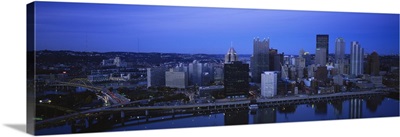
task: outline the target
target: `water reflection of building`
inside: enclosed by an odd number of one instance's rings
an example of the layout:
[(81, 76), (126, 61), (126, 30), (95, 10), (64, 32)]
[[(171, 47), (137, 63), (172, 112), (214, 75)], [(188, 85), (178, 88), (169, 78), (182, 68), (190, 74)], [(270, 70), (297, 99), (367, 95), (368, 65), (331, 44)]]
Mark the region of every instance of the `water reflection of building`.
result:
[(225, 125), (236, 125), (246, 124), (250, 123), (248, 122), (249, 120), (248, 111), (227, 111), (229, 112), (225, 112), (224, 120)]
[(362, 116), (362, 99), (357, 99), (358, 98), (354, 99), (351, 99), (349, 103), (349, 118), (361, 118)]
[(276, 123), (276, 109), (274, 108), (265, 108), (257, 110), (256, 114), (254, 116), (253, 114), (254, 124), (263, 123)]
[(297, 106), (293, 105), (291, 106), (282, 106), (277, 108), (279, 113), (283, 114), (294, 113), (296, 110)]
[(343, 102), (340, 100), (336, 100), (338, 101), (334, 101), (333, 100), (332, 105), (334, 109), (334, 113), (337, 117), (338, 116), (342, 114)]
[(316, 103), (315, 106), (315, 114), (320, 115), (326, 115), (327, 113), (327, 102), (318, 102), (320, 103)]
[(381, 104), (384, 99), (384, 97), (382, 96), (374, 96), (366, 100), (366, 105), (367, 109), (371, 111), (372, 112), (376, 112), (377, 109), (380, 104), (381, 106)]

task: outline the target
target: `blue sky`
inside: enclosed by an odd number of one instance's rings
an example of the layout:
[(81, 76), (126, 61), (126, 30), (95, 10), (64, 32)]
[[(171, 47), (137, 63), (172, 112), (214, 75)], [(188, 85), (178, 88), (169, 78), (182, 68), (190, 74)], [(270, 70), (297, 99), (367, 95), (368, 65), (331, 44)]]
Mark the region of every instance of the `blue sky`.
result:
[(239, 54), (252, 54), (252, 43), (254, 38), (270, 38), (270, 47), (275, 48), (286, 54), (298, 54), (301, 49), (315, 54), (316, 34), (329, 34), (329, 52), (334, 53), (334, 42), (336, 38), (343, 37), (346, 43), (346, 53), (350, 53), (350, 41), (358, 41), (368, 54), (376, 50), (380, 54), (399, 54), (399, 14), (391, 14), (351, 13), (269, 10), (212, 8), (130, 5), (96, 4), (56, 3), (38, 2), (36, 6), (36, 46), (39, 51), (44, 49), (53, 50), (95, 51), (102, 52), (114, 51), (139, 52), (189, 53), (225, 54), (232, 45)]

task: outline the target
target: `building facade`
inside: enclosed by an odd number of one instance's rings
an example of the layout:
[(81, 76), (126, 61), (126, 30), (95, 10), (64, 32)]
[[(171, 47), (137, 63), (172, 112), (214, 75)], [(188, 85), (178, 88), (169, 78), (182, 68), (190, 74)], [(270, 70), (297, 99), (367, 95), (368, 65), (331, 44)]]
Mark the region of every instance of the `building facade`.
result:
[(225, 96), (229, 98), (242, 97), (244, 97), (248, 95), (249, 89), (249, 65), (247, 64), (243, 64), (243, 63), (239, 61), (235, 61), (230, 63), (224, 64), (224, 88)]
[(262, 76), (261, 83), (261, 96), (266, 97), (272, 97), (276, 95), (277, 95), (277, 91), (278, 81), (277, 72), (271, 71), (267, 71), (263, 73), (262, 72), (261, 78)]
[(252, 81), (256, 83), (260, 83), (261, 81), (261, 73), (265, 71), (268, 71), (270, 66), (269, 65), (269, 43), (270, 43), (269, 39), (264, 39), (260, 41), (259, 38), (253, 40), (253, 54), (251, 58), (251, 71)]
[(345, 42), (343, 38), (338, 38), (336, 39), (335, 48), (335, 63), (339, 64), (344, 63), (345, 55)]
[(196, 60), (193, 61), (193, 62), (189, 64), (189, 84), (192, 85), (202, 86), (202, 78), (203, 68), (203, 64), (199, 62)]
[(363, 65), (363, 61), (364, 49), (360, 47), (362, 46), (356, 41), (352, 41), (354, 42), (351, 42), (350, 61), (350, 74), (355, 76), (363, 74), (363, 69), (364, 71)]
[(161, 66), (158, 67), (148, 68), (147, 69), (147, 87), (154, 87), (165, 86), (165, 71), (166, 71), (165, 67)]
[(166, 87), (179, 88), (187, 88), (188, 84), (188, 76), (186, 72), (180, 72), (169, 71), (165, 72), (165, 81)]
[(335, 68), (339, 69), (338, 70), (339, 75), (340, 74), (344, 74), (345, 70), (344, 71), (345, 67), (344, 69), (345, 63), (345, 42), (343, 38), (337, 38), (335, 44)]
[(379, 56), (377, 52), (375, 52), (371, 53), (368, 57), (368, 64), (367, 62), (368, 66), (366, 68), (367, 74), (373, 75), (374, 76), (378, 76), (379, 74), (380, 68), (379, 70), (380, 65)]
[(329, 44), (328, 46), (329, 40), (329, 35), (321, 34), (320, 34), (316, 36), (316, 47), (315, 60), (315, 64), (323, 65), (324, 66), (328, 62), (329, 48)]
[(236, 52), (232, 46), (228, 51), (226, 55), (225, 56), (225, 61), (223, 62), (227, 63), (235, 61), (238, 61), (238, 57)]

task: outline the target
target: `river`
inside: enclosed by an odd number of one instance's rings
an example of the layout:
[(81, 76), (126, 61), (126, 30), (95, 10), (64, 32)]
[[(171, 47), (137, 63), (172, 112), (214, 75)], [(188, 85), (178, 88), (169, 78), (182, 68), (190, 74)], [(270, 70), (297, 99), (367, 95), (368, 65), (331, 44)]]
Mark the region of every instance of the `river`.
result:
[[(105, 130), (108, 131), (127, 131), (136, 130), (159, 129), (175, 128), (194, 127), (216, 126), (231, 125), (257, 124), (291, 122), (308, 121), (329, 120), (344, 119), (363, 118), (386, 117), (390, 117), (399, 116), (399, 100), (377, 95), (367, 99), (357, 99), (339, 100), (335, 101), (311, 104), (303, 104), (283, 107), (261, 108), (254, 110), (237, 110), (201, 115), (196, 115), (180, 116), (177, 114), (173, 119), (169, 119), (173, 116), (158, 117), (157, 119), (167, 119), (154, 122), (155, 121), (142, 124), (137, 124), (144, 121), (143, 120), (139, 121), (134, 120), (126, 121), (124, 127), (119, 124), (115, 125), (110, 129)], [(71, 126), (66, 125), (64, 126), (56, 127), (38, 130), (37, 135), (52, 134), (58, 134), (71, 133)]]
[(258, 124), (269, 123), (293, 122), (304, 121), (331, 120), (340, 119), (366, 118), (399, 116), (399, 100), (378, 96), (376, 96), (369, 99), (352, 99), (341, 101), (337, 101), (313, 104), (304, 104), (292, 106), (268, 108), (260, 108), (256, 110), (247, 110), (229, 111), (224, 113), (220, 113), (176, 119), (137, 125), (129, 125), (115, 128), (110, 130), (111, 131), (143, 130), (148, 129), (178, 128), (187, 127), (219, 126), (226, 125)]

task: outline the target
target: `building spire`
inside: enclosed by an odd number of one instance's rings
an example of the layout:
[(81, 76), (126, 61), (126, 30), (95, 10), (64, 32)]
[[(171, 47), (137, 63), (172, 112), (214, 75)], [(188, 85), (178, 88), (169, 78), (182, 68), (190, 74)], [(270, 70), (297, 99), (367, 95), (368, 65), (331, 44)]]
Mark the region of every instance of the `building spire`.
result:
[(234, 61), (238, 61), (238, 57), (236, 52), (232, 46), (231, 44), (231, 48), (229, 48), (228, 52), (225, 56), (225, 63), (229, 63)]

